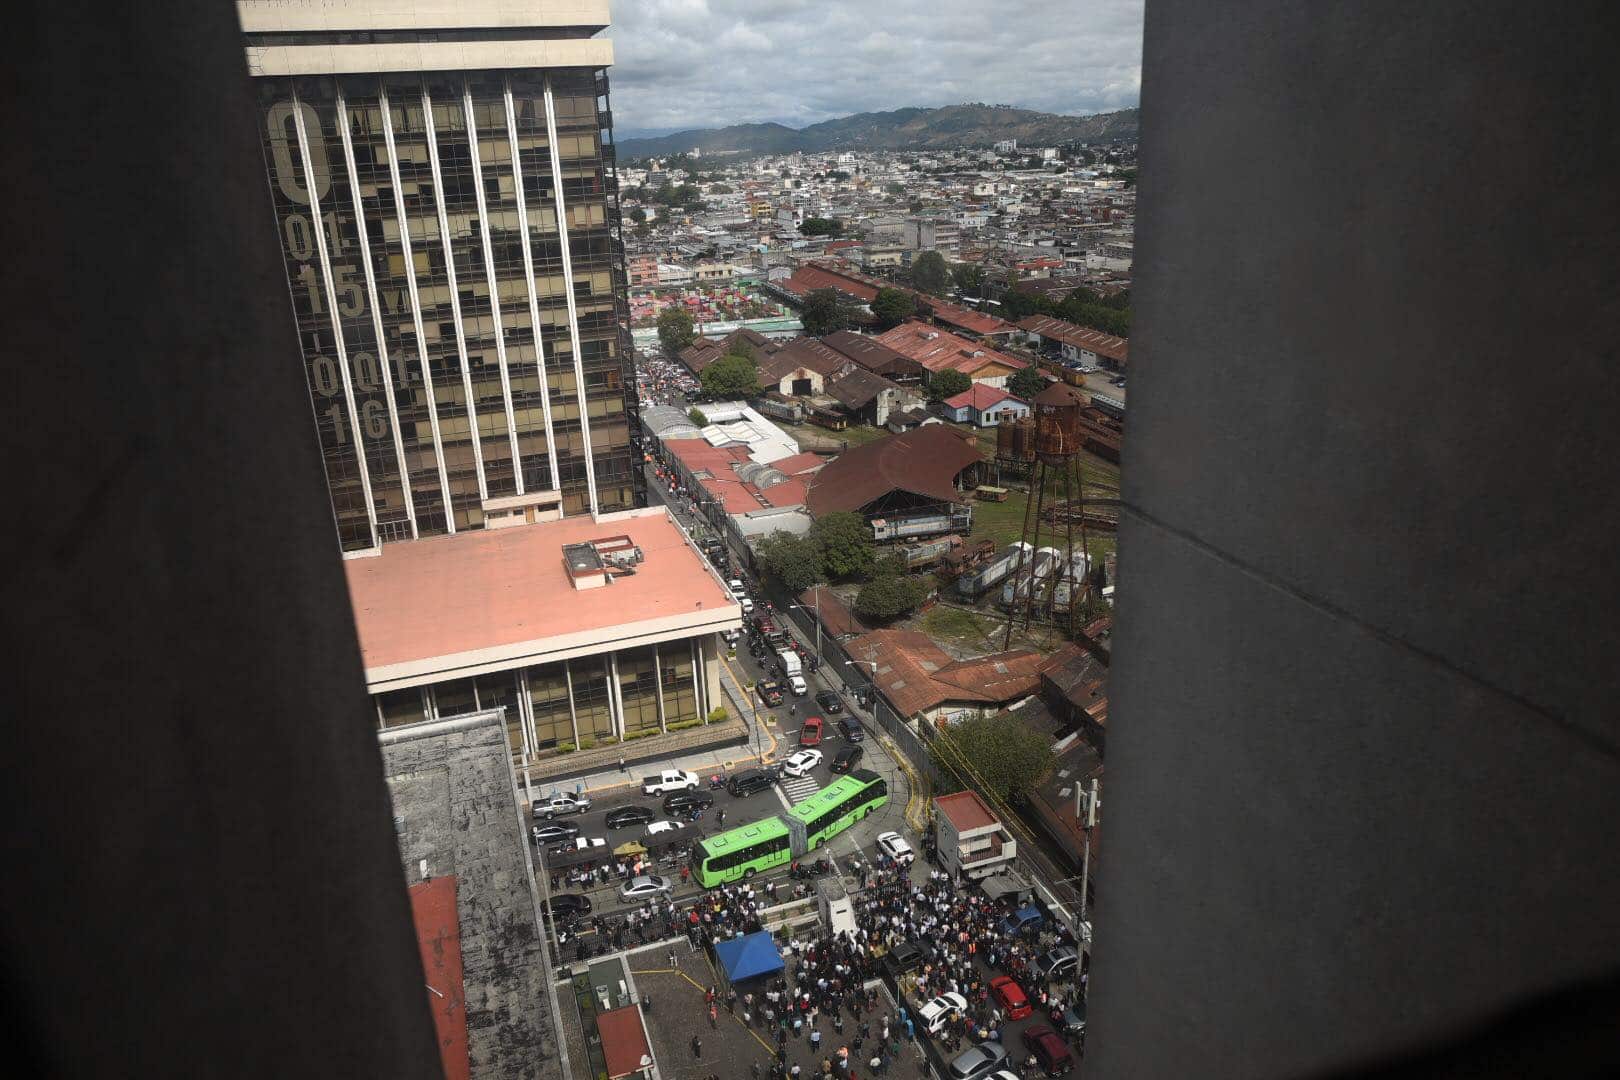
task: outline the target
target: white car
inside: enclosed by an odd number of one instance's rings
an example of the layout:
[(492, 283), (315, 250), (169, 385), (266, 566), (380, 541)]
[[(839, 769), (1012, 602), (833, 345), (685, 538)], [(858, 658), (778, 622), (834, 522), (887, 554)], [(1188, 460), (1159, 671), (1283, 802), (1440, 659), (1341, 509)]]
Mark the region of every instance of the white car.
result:
[(967, 1000), (961, 995), (952, 991), (931, 999), (920, 1011), (920, 1016), (926, 1031), (931, 1034), (937, 1034), (943, 1027), (951, 1013), (967, 1013)]
[(577, 853), (606, 847), (606, 840), (602, 838), (576, 837), (552, 849), (554, 853)]
[(794, 674), (787, 677), (787, 682), (793, 693), (797, 696), (802, 697), (808, 695), (808, 685), (802, 675)]
[(906, 840), (897, 832), (890, 831), (879, 834), (876, 838), (876, 843), (880, 851), (892, 858), (902, 865), (908, 865), (915, 859), (915, 853)]
[(590, 809), (591, 803), (590, 797), (567, 792), (559, 792), (548, 797), (535, 800), (532, 805), (533, 818), (548, 820), (562, 814), (582, 814)]
[(781, 770), (783, 774), (789, 777), (804, 777), (823, 762), (823, 755), (821, 751), (814, 749), (804, 749), (793, 754), (782, 762)]
[(694, 772), (683, 770), (664, 770), (660, 773), (645, 777), (641, 780), (641, 789), (644, 795), (656, 796), (683, 790), (695, 790), (698, 785), (698, 777)]
[(659, 875), (642, 875), (633, 878), (618, 890), (621, 900), (627, 902), (632, 902), (666, 894), (672, 891), (673, 886), (669, 879)]
[(646, 826), (646, 835), (650, 837), (682, 829), (685, 827), (684, 823), (667, 819), (652, 822)]

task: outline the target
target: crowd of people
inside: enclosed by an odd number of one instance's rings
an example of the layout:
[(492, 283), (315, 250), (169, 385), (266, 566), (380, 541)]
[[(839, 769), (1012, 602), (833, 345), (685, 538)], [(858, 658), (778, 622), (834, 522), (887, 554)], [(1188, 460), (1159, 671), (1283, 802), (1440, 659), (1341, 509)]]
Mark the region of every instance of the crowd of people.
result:
[(638, 394), (643, 404), (683, 405), (685, 396), (698, 392), (699, 382), (683, 364), (654, 355), (646, 351), (639, 351), (637, 360), (638, 380)]

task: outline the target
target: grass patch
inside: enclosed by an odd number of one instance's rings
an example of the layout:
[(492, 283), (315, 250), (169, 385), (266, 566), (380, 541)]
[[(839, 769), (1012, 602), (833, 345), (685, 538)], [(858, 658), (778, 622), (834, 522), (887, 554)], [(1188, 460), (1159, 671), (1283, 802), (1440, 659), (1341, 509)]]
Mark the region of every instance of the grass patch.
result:
[(993, 617), (939, 603), (921, 615), (919, 629), (937, 640), (946, 641), (976, 652), (991, 651), (1000, 646), (1000, 638), (995, 631), (1000, 622)]

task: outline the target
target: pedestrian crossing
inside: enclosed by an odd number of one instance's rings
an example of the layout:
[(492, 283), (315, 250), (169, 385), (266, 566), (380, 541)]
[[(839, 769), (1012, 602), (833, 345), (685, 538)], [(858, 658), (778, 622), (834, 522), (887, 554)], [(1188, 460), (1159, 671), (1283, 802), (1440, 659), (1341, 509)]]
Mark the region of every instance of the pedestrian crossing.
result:
[(790, 802), (795, 805), (815, 794), (821, 789), (821, 784), (812, 776), (805, 776), (793, 778), (785, 777), (779, 782), (782, 790), (787, 796)]

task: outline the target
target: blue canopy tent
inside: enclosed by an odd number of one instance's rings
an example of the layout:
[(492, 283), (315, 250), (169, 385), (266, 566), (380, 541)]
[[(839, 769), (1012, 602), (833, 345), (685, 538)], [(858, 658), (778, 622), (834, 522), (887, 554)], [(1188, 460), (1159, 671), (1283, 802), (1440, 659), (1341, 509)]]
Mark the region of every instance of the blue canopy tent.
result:
[(765, 930), (715, 943), (714, 950), (728, 981), (733, 984), (782, 971), (784, 964), (779, 950), (770, 933)]

